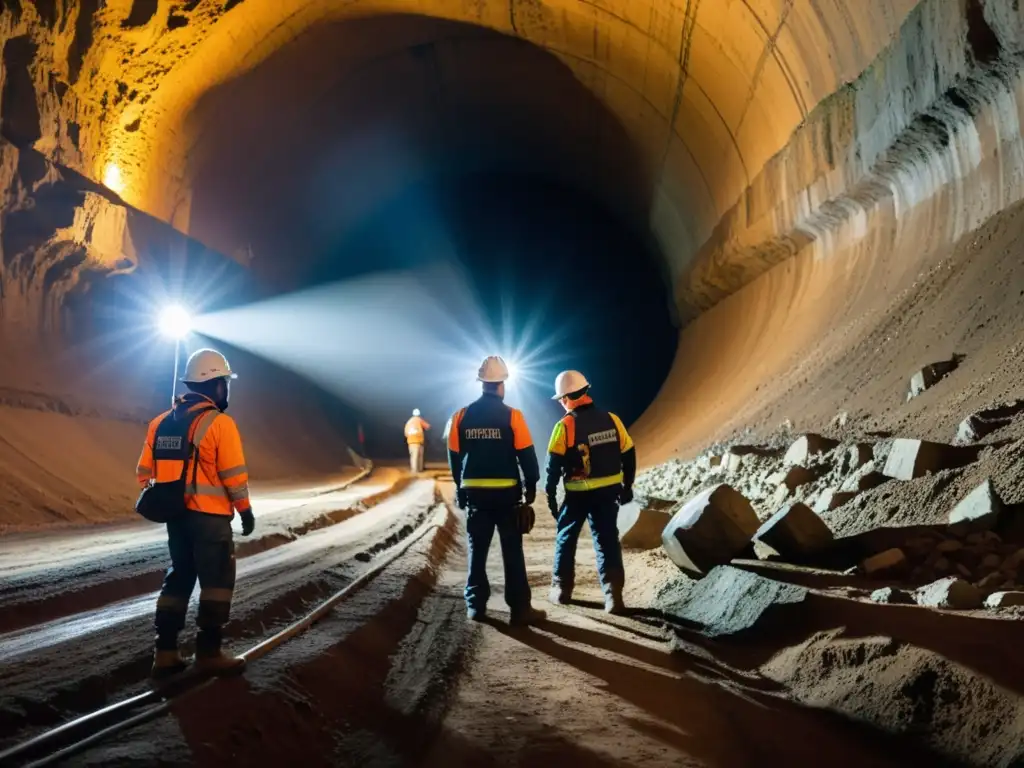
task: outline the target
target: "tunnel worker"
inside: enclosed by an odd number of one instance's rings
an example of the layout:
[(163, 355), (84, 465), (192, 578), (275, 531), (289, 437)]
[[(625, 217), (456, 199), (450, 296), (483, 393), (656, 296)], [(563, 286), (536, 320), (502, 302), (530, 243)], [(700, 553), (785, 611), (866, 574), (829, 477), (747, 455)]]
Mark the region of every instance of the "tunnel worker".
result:
[[(561, 372), (556, 378), (554, 399), (559, 401), (567, 413), (554, 427), (548, 447), (546, 490), (548, 505), (557, 525), (552, 582), (549, 598), (552, 603), (563, 604), (570, 602), (575, 582), (575, 558), (577, 543), (584, 521), (589, 520), (606, 611), (613, 614), (623, 612), (624, 571), (617, 526), (619, 503), (629, 503), (633, 497), (632, 488), (636, 471), (636, 455), (633, 443), (621, 420), (617, 416), (596, 407), (589, 393), (590, 383), (579, 371)], [(564, 482), (565, 498), (560, 508), (556, 496), (559, 479)]]
[(406, 423), (404, 431), (408, 446), (411, 470), (414, 474), (423, 472), (424, 466), (424, 454), (425, 432), (431, 428), (430, 424), (421, 417), (421, 412), (418, 408), (413, 410), (412, 416)]
[(495, 528), (500, 540), (505, 579), (505, 599), (510, 609), (512, 625), (525, 625), (543, 621), (546, 613), (532, 607), (519, 518), (524, 489), (520, 469), (525, 480), (525, 503), (533, 504), (539, 479), (539, 467), (531, 436), (522, 413), (503, 402), (509, 371), (501, 357), (489, 356), (480, 365), (477, 378), (482, 384), (482, 396), (452, 416), (446, 428), (449, 464), (455, 485), (458, 506), (467, 511), (467, 527), (469, 567), (464, 595), (469, 620), (479, 621), (485, 617), (491, 590), (485, 568)]
[(226, 654), (222, 648), (222, 630), (228, 619), (236, 573), (231, 523), (235, 510), (240, 515), (243, 537), (252, 533), (255, 523), (248, 492), (248, 474), (239, 431), (235, 421), (224, 413), (229, 401), (229, 380), (235, 378), (224, 355), (211, 349), (200, 349), (190, 356), (182, 379), (189, 392), (177, 398), (172, 409), (151, 421), (137, 468), (138, 482), (144, 487), (152, 481), (162, 483), (184, 478), (184, 510), (166, 524), (171, 561), (157, 602), (155, 615), (156, 641), (152, 677), (160, 680), (182, 671), (188, 666), (178, 649), (178, 635), (184, 627), (189, 600), (198, 578), (200, 589), (197, 623), (195, 668), (201, 672), (224, 673), (242, 669), (245, 659)]

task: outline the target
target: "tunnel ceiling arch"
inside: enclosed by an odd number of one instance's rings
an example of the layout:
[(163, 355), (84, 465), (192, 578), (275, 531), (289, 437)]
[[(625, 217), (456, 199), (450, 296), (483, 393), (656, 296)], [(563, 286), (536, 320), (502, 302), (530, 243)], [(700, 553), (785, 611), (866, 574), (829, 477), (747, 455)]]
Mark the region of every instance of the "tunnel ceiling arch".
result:
[[(5, 2), (4, 39), (32, 41), (32, 62), (4, 58), (9, 83), (27, 68), (38, 94), (35, 118), (6, 97), (5, 126), (18, 125), (18, 138), (53, 158), (117, 189), (126, 201), (202, 239), (218, 240), (218, 232), (197, 213), (196, 187), (215, 146), (207, 140), (231, 119), (231, 110), (217, 109), (213, 97), (273, 60), (277, 71), (241, 110), (277, 100), (304, 107), (292, 120), (309, 124), (322, 115), (324, 100), (371, 60), (396, 68), (419, 47), (437, 44), (444, 78), (457, 79), (505, 58), (522, 65), (523, 91), (545, 108), (524, 123), (520, 136), (547, 128), (537, 147), (586, 149), (564, 166), (578, 184), (622, 197), (614, 202), (646, 220), (661, 244), (680, 303), (704, 308), (751, 278), (749, 271), (731, 276), (713, 253), (698, 280), (715, 287), (706, 291), (690, 276), (703, 250), (730, 248), (723, 240), (749, 241), (763, 225), (742, 210), (752, 234), (721, 233), (723, 221), (734, 220), (745, 194), (818, 103), (861, 73), (894, 38), (916, 0), (861, 0), (855, 13), (844, 0), (359, 0), (343, 3), (330, 0), (83, 0), (79, 3)], [(558, 76), (538, 80), (529, 47), (541, 50), (613, 116), (622, 136), (608, 123), (588, 137), (570, 110), (552, 107), (564, 95), (576, 106), (585, 104)], [(345, 27), (379, 16), (407, 18), (381, 37), (344, 35)], [(244, 143), (253, 126), (238, 125), (237, 144), (251, 154), (260, 149)], [(284, 146), (263, 146), (267, 155), (286, 151)], [(232, 233), (214, 244), (226, 250)], [(586, 169), (602, 169), (594, 179), (585, 177)], [(514, 50), (511, 39), (527, 45)]]

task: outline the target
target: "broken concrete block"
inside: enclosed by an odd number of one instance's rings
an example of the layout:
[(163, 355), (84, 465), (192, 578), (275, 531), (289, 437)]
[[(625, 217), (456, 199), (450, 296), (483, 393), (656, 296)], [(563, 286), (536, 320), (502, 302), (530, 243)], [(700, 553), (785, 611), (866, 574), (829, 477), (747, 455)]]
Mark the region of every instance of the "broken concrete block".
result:
[(989, 595), (985, 602), (985, 607), (990, 608), (998, 608), (1018, 606), (1024, 606), (1024, 591), (1000, 591)]
[(889, 481), (889, 478), (879, 472), (875, 471), (875, 466), (873, 462), (866, 462), (857, 472), (846, 479), (843, 483), (840, 489), (845, 492), (852, 492), (857, 493), (869, 490)]
[(804, 504), (796, 501), (785, 506), (777, 512), (758, 529), (754, 538), (772, 548), (785, 559), (798, 559), (821, 551), (830, 546), (834, 538), (832, 532), (816, 513)]
[(958, 367), (958, 360), (954, 358), (947, 361), (942, 361), (925, 366), (911, 377), (907, 400), (912, 399), (933, 386)]
[(957, 434), (953, 441), (955, 445), (964, 445), (972, 443), (1012, 423), (1013, 417), (1024, 410), (1024, 401), (1015, 401), (992, 408), (986, 409), (971, 415), (964, 419), (958, 427)]
[(849, 415), (847, 411), (842, 411), (835, 416), (831, 422), (831, 426), (834, 428), (841, 428), (846, 426), (849, 421)]
[(671, 519), (671, 513), (653, 507), (648, 504), (631, 503), (620, 506), (618, 513), (618, 527), (621, 544), (623, 548), (644, 550), (655, 549), (661, 545), (661, 535), (665, 527)]
[(725, 473), (729, 475), (734, 475), (739, 473), (742, 467), (743, 461), (743, 456), (730, 451), (723, 455), (721, 465)]
[(954, 438), (954, 445), (966, 445), (974, 442), (982, 437), (984, 428), (981, 421), (974, 414), (966, 418), (959, 424), (956, 435)]
[(956, 576), (952, 576), (938, 580), (915, 591), (915, 600), (920, 606), (939, 608), (962, 609), (970, 609), (980, 607), (982, 603), (982, 593), (973, 585)]
[(780, 483), (776, 488), (770, 501), (771, 509), (778, 510), (781, 506), (785, 504), (791, 493), (789, 488), (784, 483)]
[(855, 498), (858, 494), (857, 492), (851, 492), (834, 489), (828, 489), (819, 496), (814, 508), (816, 512), (820, 514), (837, 508), (850, 501)]
[(870, 598), (873, 602), (887, 604), (913, 604), (914, 601), (912, 595), (907, 591), (891, 587), (887, 587), (876, 590), (870, 594)]
[(759, 521), (749, 501), (740, 493), (728, 485), (720, 484), (677, 506), (676, 511), (662, 533), (662, 544), (669, 557), (678, 567), (699, 575), (706, 573), (715, 566), (726, 563), (747, 549), (759, 526)]
[(878, 577), (889, 574), (895, 574), (906, 570), (908, 564), (905, 554), (901, 549), (893, 548), (871, 556), (862, 562), (861, 568), (867, 577)]
[(998, 572), (993, 572), (975, 582), (975, 586), (983, 592), (987, 593), (997, 588), (1003, 583), (1005, 579), (1004, 575)]
[(709, 462), (711, 467), (718, 467), (722, 462), (722, 456), (718, 455), (710, 456)]
[(693, 586), (682, 599), (656, 600), (656, 607), (668, 614), (699, 625), (703, 634), (714, 637), (730, 635), (752, 628), (770, 613), (784, 606), (803, 602), (809, 593), (806, 588), (775, 581), (731, 566), (718, 566)]
[(900, 480), (909, 480), (923, 476), (928, 473), (963, 466), (976, 458), (977, 452), (971, 449), (919, 440), (901, 438), (894, 441), (883, 471), (886, 476)]
[(838, 441), (832, 440), (816, 434), (806, 434), (794, 442), (787, 451), (783, 459), (784, 465), (805, 464), (811, 456), (818, 455), (831, 450), (838, 445)]
[(995, 491), (990, 479), (986, 479), (983, 483), (972, 491), (956, 505), (949, 515), (948, 521), (950, 525), (967, 522), (974, 528), (991, 529), (997, 524), (1004, 508), (1002, 503)]

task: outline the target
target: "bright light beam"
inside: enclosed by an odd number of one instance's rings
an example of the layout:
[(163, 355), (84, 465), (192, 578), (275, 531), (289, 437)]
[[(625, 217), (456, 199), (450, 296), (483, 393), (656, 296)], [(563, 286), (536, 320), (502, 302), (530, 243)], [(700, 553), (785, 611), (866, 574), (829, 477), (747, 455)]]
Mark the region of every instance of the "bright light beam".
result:
[(174, 340), (180, 340), (186, 337), (192, 329), (192, 316), (182, 305), (174, 304), (166, 307), (159, 314), (157, 320), (157, 328), (161, 335)]

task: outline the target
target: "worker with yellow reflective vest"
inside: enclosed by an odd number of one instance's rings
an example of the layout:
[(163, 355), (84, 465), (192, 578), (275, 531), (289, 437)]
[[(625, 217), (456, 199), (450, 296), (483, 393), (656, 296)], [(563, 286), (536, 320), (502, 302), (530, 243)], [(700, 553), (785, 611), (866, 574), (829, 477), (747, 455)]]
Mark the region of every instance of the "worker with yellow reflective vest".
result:
[(486, 568), (489, 549), (496, 528), (500, 539), (505, 579), (505, 598), (511, 613), (511, 623), (517, 625), (531, 624), (545, 619), (544, 612), (533, 608), (525, 564), (519, 515), (524, 489), (520, 467), (525, 481), (525, 503), (534, 503), (539, 475), (539, 467), (531, 436), (522, 413), (503, 403), (508, 367), (500, 357), (492, 356), (485, 359), (478, 372), (483, 391), (481, 397), (452, 416), (446, 428), (450, 469), (456, 488), (458, 506), (467, 511), (469, 569), (464, 593), (468, 619), (478, 621), (485, 618), (490, 591)]
[(156, 638), (152, 677), (159, 680), (185, 670), (188, 664), (178, 651), (178, 636), (184, 627), (189, 600), (197, 579), (200, 585), (195, 667), (201, 671), (221, 673), (242, 669), (244, 659), (226, 654), (222, 649), (222, 629), (228, 619), (235, 581), (236, 567), (231, 523), (235, 510), (240, 514), (243, 537), (252, 533), (255, 523), (249, 497), (248, 476), (240, 435), (235, 421), (224, 413), (229, 401), (229, 380), (236, 377), (223, 355), (211, 349), (201, 349), (190, 356), (182, 380), (190, 391), (176, 399), (171, 409), (151, 421), (137, 468), (137, 479), (143, 488), (184, 478), (184, 507), (166, 522), (171, 561), (156, 606), (155, 620)]
[[(619, 614), (623, 609), (624, 571), (617, 526), (618, 504), (631, 502), (636, 471), (636, 455), (633, 442), (620, 419), (614, 414), (597, 408), (589, 394), (590, 384), (580, 371), (561, 372), (556, 379), (554, 399), (559, 401), (568, 414), (554, 426), (548, 448), (546, 491), (549, 508), (556, 521), (557, 529), (550, 601), (559, 604), (570, 602), (575, 582), (575, 556), (579, 534), (585, 521), (589, 521), (606, 611)], [(557, 502), (557, 488), (560, 480), (564, 483), (565, 497), (560, 508)]]

